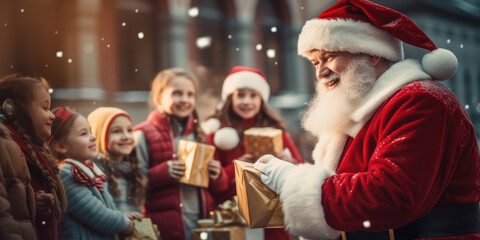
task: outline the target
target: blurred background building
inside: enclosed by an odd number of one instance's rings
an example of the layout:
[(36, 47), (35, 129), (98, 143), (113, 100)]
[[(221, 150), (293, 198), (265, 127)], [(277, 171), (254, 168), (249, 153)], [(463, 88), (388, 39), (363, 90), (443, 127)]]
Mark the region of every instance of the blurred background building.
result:
[[(124, 109), (131, 114), (135, 123), (145, 120), (149, 110), (147, 103), (150, 83), (158, 71), (172, 67), (183, 67), (195, 74), (200, 83), (197, 105), (202, 119), (212, 113), (218, 102), (223, 80), (234, 65), (243, 65), (261, 69), (268, 78), (272, 92), (270, 104), (282, 115), (305, 159), (309, 159), (313, 140), (306, 137), (300, 128), (300, 115), (310, 98), (315, 81), (314, 70), (308, 61), (297, 55), (297, 38), (305, 21), (315, 17), (336, 2), (328, 0), (68, 0), (0, 0), (0, 76), (15, 73), (28, 76), (44, 77), (50, 82), (53, 89), (53, 106), (67, 105), (86, 115), (98, 106), (116, 106)], [(459, 68), (453, 79), (442, 82), (456, 94), (469, 114), (480, 137), (480, 0), (407, 0), (399, 1), (373, 0), (378, 3), (402, 12), (416, 22), (438, 46), (452, 50), (459, 60)], [(420, 58), (427, 52), (410, 46), (405, 46), (406, 57)]]

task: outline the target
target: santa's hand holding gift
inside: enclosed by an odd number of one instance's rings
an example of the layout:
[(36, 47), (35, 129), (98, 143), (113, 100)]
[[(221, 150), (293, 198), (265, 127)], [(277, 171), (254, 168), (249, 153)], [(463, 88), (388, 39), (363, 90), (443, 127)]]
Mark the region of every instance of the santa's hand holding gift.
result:
[[(318, 141), (312, 154), (316, 164), (291, 165), (272, 156), (262, 157), (254, 166), (263, 172), (262, 181), (279, 194), (283, 205), (287, 230), (294, 234), (313, 239), (335, 239), (343, 232), (342, 237), (349, 239), (402, 239), (467, 239), (480, 238), (480, 215), (479, 211), (480, 189), (480, 157), (473, 126), (462, 106), (454, 94), (436, 81), (448, 79), (455, 73), (458, 63), (454, 54), (444, 49), (438, 49), (419, 27), (401, 13), (364, 0), (340, 0), (317, 18), (307, 21), (300, 34), (298, 42), (298, 53), (309, 59), (316, 69), (316, 93), (307, 110), (302, 125), (306, 131), (317, 137)], [(403, 58), (402, 42), (431, 51), (423, 57), (422, 62)]]

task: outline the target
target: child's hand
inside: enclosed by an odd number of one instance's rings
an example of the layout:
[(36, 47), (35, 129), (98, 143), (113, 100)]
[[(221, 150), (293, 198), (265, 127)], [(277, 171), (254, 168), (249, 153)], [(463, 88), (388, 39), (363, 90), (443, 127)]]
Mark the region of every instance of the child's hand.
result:
[(251, 162), (251, 163), (255, 162), (256, 159), (253, 156), (253, 155), (247, 153), (241, 156), (242, 157), (237, 158), (237, 160), (247, 162)]
[(137, 212), (132, 212), (125, 214), (126, 217), (133, 221), (133, 220), (137, 220), (141, 221), (143, 218), (141, 214)]
[(51, 209), (54, 203), (54, 197), (53, 195), (49, 193), (45, 193), (45, 192), (41, 190), (37, 192), (36, 199), (36, 204), (37, 212), (38, 212), (42, 214), (49, 214), (51, 213)]
[(219, 175), (220, 177), (221, 169), (221, 163), (217, 160), (212, 159), (208, 164), (208, 167), (209, 177), (214, 180), (218, 179)]
[(135, 226), (133, 221), (130, 221), (129, 225), (121, 232), (120, 233), (121, 235), (126, 236), (131, 236), (133, 233), (135, 229)]
[(183, 162), (176, 160), (169, 160), (168, 162), (167, 160), (168, 170), (169, 174), (173, 179), (178, 180), (184, 175), (185, 169), (185, 165)]

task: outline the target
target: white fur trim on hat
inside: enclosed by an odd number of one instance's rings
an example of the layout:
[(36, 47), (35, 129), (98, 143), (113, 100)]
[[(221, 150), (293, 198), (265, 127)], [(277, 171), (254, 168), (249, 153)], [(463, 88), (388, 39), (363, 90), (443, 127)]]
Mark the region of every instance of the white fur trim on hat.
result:
[(242, 71), (231, 74), (227, 77), (224, 82), (222, 90), (222, 101), (225, 101), (227, 97), (237, 89), (246, 88), (252, 89), (258, 91), (265, 102), (268, 102), (269, 97), (270, 93), (270, 88), (266, 80), (260, 75), (256, 73), (248, 71)]
[(221, 123), (218, 119), (214, 118), (211, 118), (201, 124), (202, 130), (207, 134), (213, 133), (214, 132), (221, 128)]
[(225, 127), (215, 132), (214, 139), (213, 139), (215, 146), (223, 150), (230, 150), (234, 148), (238, 145), (240, 140), (237, 131), (233, 128), (229, 127)]
[(403, 51), (402, 42), (387, 31), (380, 29), (369, 23), (346, 19), (334, 19), (330, 20), (318, 19), (313, 19), (306, 22), (299, 36), (298, 45), (298, 54), (308, 58), (308, 52), (312, 50), (340, 51), (344, 51), (352, 53), (363, 53), (375, 56), (383, 57), (391, 61), (396, 62), (403, 59)]
[(280, 192), (280, 198), (285, 216), (285, 225), (287, 230), (292, 234), (313, 239), (335, 239), (340, 235), (340, 231), (334, 229), (327, 224), (321, 202), (322, 196), (322, 186), (326, 178), (332, 176), (334, 172), (309, 164), (300, 164), (288, 175), (288, 179), (283, 186)]
[(451, 51), (439, 48), (427, 54), (422, 58), (422, 64), (425, 71), (427, 73), (431, 76), (436, 80), (445, 80), (449, 78), (454, 75), (457, 69), (458, 65), (458, 61), (455, 55)]

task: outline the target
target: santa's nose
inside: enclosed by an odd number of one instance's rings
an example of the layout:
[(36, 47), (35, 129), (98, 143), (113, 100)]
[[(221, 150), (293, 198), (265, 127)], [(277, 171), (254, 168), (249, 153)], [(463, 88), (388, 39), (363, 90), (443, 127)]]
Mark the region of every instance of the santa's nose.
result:
[(331, 72), (331, 70), (327, 68), (322, 68), (317, 71), (318, 72), (317, 74), (317, 78), (319, 81), (323, 78), (330, 74)]

